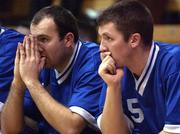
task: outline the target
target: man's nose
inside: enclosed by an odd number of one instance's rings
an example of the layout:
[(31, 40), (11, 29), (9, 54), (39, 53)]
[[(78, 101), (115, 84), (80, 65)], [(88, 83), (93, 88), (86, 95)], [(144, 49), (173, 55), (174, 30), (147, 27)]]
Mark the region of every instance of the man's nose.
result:
[(43, 47), (44, 45), (39, 41), (37, 41), (37, 44), (39, 52), (43, 52), (44, 48)]
[(108, 51), (107, 46), (106, 48), (102, 42), (100, 44), (100, 52), (103, 52)]

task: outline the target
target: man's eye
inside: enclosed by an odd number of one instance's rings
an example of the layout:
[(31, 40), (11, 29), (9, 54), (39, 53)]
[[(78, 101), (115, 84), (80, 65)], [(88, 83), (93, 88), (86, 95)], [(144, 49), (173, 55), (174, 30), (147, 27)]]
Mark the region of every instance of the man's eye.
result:
[(46, 38), (40, 38), (40, 41), (43, 42), (48, 42), (48, 39)]
[(108, 41), (111, 41), (113, 39), (108, 36), (105, 36), (104, 39)]

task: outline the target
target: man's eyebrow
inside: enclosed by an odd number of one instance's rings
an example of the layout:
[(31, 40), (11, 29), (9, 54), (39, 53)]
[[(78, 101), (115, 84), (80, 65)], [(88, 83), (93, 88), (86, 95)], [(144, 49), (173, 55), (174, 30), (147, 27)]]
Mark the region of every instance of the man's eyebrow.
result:
[(40, 35), (36, 35), (36, 37), (50, 37), (48, 35), (42, 34), (38, 34)]
[(111, 35), (107, 32), (106, 32), (101, 35), (103, 36), (109, 36)]

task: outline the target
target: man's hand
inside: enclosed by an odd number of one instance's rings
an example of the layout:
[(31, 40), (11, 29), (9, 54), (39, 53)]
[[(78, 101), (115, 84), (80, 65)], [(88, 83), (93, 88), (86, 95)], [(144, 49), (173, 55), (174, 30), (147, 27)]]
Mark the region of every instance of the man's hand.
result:
[(17, 47), (15, 60), (14, 73), (14, 78), (12, 84), (14, 84), (22, 89), (25, 89), (25, 85), (20, 75), (19, 69), (20, 55), (20, 47), (23, 45), (20, 43), (18, 43), (18, 47)]
[(116, 68), (115, 62), (113, 58), (109, 55), (108, 55), (103, 59), (98, 71), (99, 73), (99, 74), (106, 83), (108, 86), (113, 87), (118, 85), (119, 86), (120, 86), (120, 82), (123, 76), (123, 70), (119, 68)]
[(40, 55), (37, 44), (37, 40), (34, 37), (30, 36), (26, 36), (24, 41), (20, 48), (20, 74), (23, 80), (27, 87), (29, 83), (30, 84), (36, 82), (40, 81), (38, 80), (40, 71), (43, 67), (45, 63), (45, 58), (41, 58)]

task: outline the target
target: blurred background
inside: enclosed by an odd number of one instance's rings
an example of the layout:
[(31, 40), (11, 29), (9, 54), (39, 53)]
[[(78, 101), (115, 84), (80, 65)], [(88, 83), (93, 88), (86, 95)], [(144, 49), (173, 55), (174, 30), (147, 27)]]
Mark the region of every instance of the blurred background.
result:
[[(118, 1), (119, 0), (0, 0), (0, 25), (10, 27), (15, 29), (25, 34), (29, 34), (29, 25), (32, 18), (35, 12), (36, 12), (40, 9), (45, 6), (52, 5), (61, 5), (66, 8), (70, 10), (78, 19), (79, 31), (81, 40), (88, 41), (93, 41), (98, 42), (97, 31), (96, 19), (101, 11)], [(155, 25), (154, 34), (154, 40), (173, 43), (180, 43), (180, 0), (139, 0), (147, 5), (151, 11), (153, 16)]]

